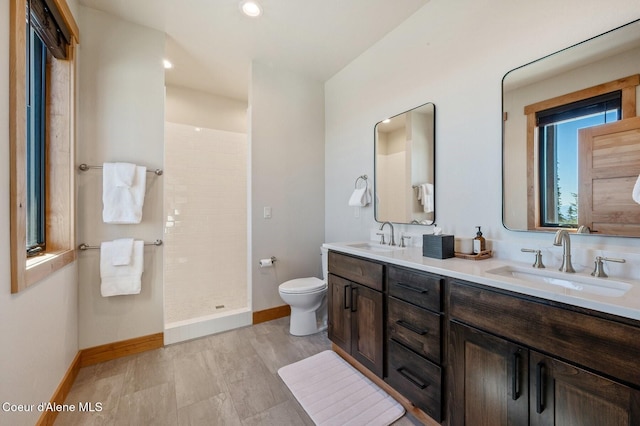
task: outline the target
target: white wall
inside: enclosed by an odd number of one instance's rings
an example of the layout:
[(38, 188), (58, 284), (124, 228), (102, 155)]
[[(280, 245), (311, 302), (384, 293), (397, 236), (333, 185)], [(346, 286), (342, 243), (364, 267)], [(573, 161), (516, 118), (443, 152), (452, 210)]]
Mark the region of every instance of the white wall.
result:
[[(523, 256), (518, 248), (530, 246), (551, 246), (551, 234), (518, 233), (504, 230), (501, 220), (501, 79), (511, 69), (640, 17), (640, 3), (635, 0), (617, 0), (615, 5), (594, 0), (519, 2), (505, 0), (459, 1), (433, 0), (326, 83), (326, 174), (326, 241), (368, 239), (371, 228), (375, 227), (371, 208), (356, 221), (346, 204), (354, 176), (366, 173), (373, 176), (373, 130), (375, 123), (386, 117), (427, 102), (434, 102), (438, 111), (436, 127), (436, 222), (445, 232), (472, 237), (475, 225), (481, 225), (486, 237), (504, 243), (498, 251), (499, 256)], [(613, 251), (630, 251), (638, 245), (638, 239), (590, 237), (575, 237), (574, 245)], [(426, 228), (411, 227), (412, 232), (422, 233)]]
[[(312, 276), (321, 277), (320, 247), (323, 242), (324, 224), (324, 94), (322, 84), (304, 77), (257, 62), (252, 63), (249, 103), (251, 175), (251, 191), (250, 214), (252, 242), (251, 247), (253, 310), (258, 311), (285, 304), (278, 295), (278, 285), (289, 279)], [(258, 268), (259, 259), (277, 256), (275, 268)], [(272, 219), (263, 219), (263, 209), (266, 205), (272, 208)]]
[(247, 133), (247, 102), (243, 101), (216, 96), (201, 91), (175, 86), (166, 86), (165, 115), (167, 121), (212, 129), (241, 133)]
[[(38, 283), (15, 295), (10, 294), (10, 256), (9, 237), (10, 233), (9, 210), (9, 111), (9, 0), (0, 0), (0, 57), (0, 130), (0, 185), (0, 272), (0, 334), (2, 341), (0, 348), (0, 404), (6, 402), (28, 404), (37, 404), (43, 401), (49, 401), (78, 351), (77, 286), (77, 262), (72, 263)], [(33, 425), (42, 413), (8, 413), (0, 410), (0, 425)], [(76, 18), (76, 1), (67, 1)]]
[[(140, 164), (152, 169), (163, 168), (164, 121), (164, 70), (162, 66), (165, 38), (163, 33), (118, 19), (105, 13), (81, 6), (79, 24), (81, 32), (78, 129), (77, 162), (98, 165), (104, 162), (122, 161)], [(151, 334), (163, 331), (163, 308), (162, 247), (149, 246), (144, 249), (144, 269), (141, 294), (137, 295), (102, 298), (100, 292), (99, 249), (79, 253), (79, 347), (84, 348)], [(129, 237), (151, 241), (163, 237), (163, 178), (147, 173), (147, 186), (142, 223), (135, 225), (110, 225), (102, 223), (102, 177), (100, 171), (92, 170), (81, 174), (77, 178), (78, 241), (93, 245), (118, 238)]]

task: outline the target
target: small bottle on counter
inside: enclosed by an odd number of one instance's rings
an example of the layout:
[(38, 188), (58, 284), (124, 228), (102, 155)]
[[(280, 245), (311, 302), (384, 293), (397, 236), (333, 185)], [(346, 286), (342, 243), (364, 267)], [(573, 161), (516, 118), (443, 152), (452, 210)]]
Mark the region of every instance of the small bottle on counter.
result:
[(485, 250), (486, 250), (486, 241), (481, 231), (481, 226), (475, 226), (478, 230), (476, 234), (476, 236), (473, 241), (473, 252), (474, 254), (478, 254)]

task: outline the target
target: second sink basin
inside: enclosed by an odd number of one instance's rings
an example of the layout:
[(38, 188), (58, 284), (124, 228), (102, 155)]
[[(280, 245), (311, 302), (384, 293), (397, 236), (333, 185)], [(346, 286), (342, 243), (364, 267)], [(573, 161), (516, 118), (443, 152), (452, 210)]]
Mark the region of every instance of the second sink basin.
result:
[(391, 252), (399, 250), (402, 250), (402, 248), (395, 246), (383, 245), (378, 243), (366, 242), (361, 243), (347, 244), (351, 247), (365, 250), (373, 252), (377, 252), (382, 253)]
[(515, 266), (504, 266), (485, 271), (488, 273), (514, 278), (532, 283), (545, 283), (571, 290), (584, 292), (601, 296), (616, 297), (622, 297), (631, 289), (632, 285), (628, 283), (609, 279), (610, 278), (597, 278), (588, 276), (571, 274), (541, 269), (524, 268)]

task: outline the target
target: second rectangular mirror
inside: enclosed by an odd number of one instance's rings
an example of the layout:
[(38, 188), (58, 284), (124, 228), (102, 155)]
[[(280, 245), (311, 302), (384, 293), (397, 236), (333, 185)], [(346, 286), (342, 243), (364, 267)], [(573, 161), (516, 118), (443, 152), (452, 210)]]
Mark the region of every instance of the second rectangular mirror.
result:
[(377, 123), (375, 127), (375, 220), (380, 222), (408, 223), (430, 225), (434, 223), (435, 217), (435, 104), (428, 103)]
[(640, 121), (638, 103), (640, 87), (640, 20), (628, 24), (509, 72), (503, 78), (503, 223), (508, 229), (517, 230), (554, 232), (561, 228), (580, 233), (640, 237), (640, 194), (635, 195), (636, 182), (640, 182)]

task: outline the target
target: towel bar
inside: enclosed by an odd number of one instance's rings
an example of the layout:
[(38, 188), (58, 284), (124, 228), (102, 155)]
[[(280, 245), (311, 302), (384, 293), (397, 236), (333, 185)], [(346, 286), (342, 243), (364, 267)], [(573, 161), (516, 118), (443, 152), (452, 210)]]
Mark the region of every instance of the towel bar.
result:
[[(86, 171), (90, 169), (101, 169), (104, 167), (102, 166), (90, 166), (86, 164), (83, 163), (78, 166), (79, 171)], [(157, 169), (153, 170), (147, 170), (147, 173), (153, 173), (159, 176), (163, 175), (163, 170), (161, 169)]]
[(365, 186), (366, 187), (368, 188), (368, 177), (366, 174), (358, 177), (355, 182), (355, 187), (357, 190), (358, 186), (357, 187), (358, 183), (360, 180), (364, 180)]
[[(81, 250), (96, 249), (100, 249), (100, 246), (90, 246), (86, 244), (83, 243), (78, 246), (78, 249)], [(144, 245), (147, 246), (161, 246), (163, 243), (163, 241), (159, 239), (152, 242), (145, 242)]]

